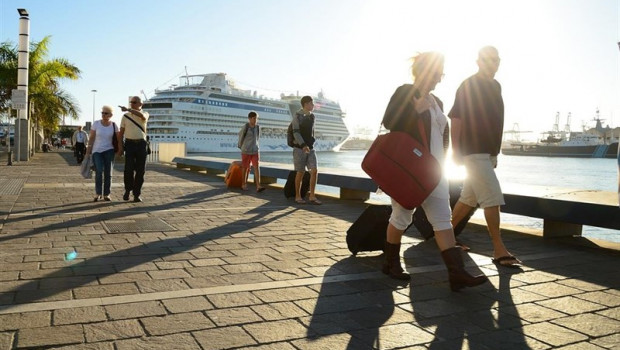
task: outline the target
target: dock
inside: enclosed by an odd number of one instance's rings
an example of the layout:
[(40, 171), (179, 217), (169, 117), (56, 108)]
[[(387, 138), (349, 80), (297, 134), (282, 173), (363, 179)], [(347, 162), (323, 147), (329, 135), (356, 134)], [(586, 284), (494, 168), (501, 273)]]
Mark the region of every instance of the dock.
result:
[(379, 270), (384, 257), (378, 251), (351, 256), (345, 241), (346, 231), (366, 207), (366, 203), (318, 194), (324, 205), (300, 205), (285, 198), (281, 187), (274, 182), (262, 193), (237, 189), (227, 189), (222, 176), (181, 169), (171, 164), (148, 163), (141, 203), (123, 202), (123, 163), (114, 164), (111, 202), (94, 202), (94, 179), (83, 180), (70, 150), (35, 154), (31, 161), (6, 166), (4, 155), (0, 164), (0, 349), (272, 349), (276, 350), (327, 349), (618, 349), (620, 345), (620, 244), (590, 241), (584, 238), (543, 238), (542, 233), (506, 226), (502, 232), (507, 248), (525, 263), (521, 269), (500, 268), (491, 263), (492, 248), (486, 229), (480, 222), (470, 224), (458, 238), (472, 249), (466, 262), (468, 271), (486, 273), (491, 283), (451, 293), (446, 272), (434, 240), (424, 241), (414, 229), (404, 234), (402, 256), (412, 280), (407, 284), (387, 278)]

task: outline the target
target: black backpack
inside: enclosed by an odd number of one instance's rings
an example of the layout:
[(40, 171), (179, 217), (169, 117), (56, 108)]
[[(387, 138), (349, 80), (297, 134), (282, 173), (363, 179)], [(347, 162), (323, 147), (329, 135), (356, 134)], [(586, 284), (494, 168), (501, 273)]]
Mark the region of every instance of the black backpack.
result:
[(291, 122), (288, 127), (287, 134), (287, 144), (288, 146), (293, 148), (297, 146), (296, 145), (294, 141), (293, 127)]

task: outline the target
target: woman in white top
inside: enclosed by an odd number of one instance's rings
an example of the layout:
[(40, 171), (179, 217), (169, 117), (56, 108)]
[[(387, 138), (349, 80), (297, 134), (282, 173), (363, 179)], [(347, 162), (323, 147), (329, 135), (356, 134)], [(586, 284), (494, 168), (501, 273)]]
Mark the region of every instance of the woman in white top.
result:
[(106, 105), (102, 107), (102, 119), (94, 122), (91, 128), (89, 138), (89, 142), (86, 154), (92, 154), (94, 164), (96, 169), (95, 184), (95, 188), (96, 196), (93, 200), (96, 202), (102, 199), (106, 201), (110, 201), (111, 183), (111, 176), (114, 158), (115, 154), (114, 149), (113, 138), (117, 140), (118, 149), (117, 154), (122, 155), (122, 144), (118, 127), (115, 123), (111, 121), (113, 111), (112, 107)]
[[(414, 83), (400, 86), (393, 95), (388, 105), (382, 122), (386, 129), (408, 133), (412, 137), (418, 140), (429, 139), (429, 148), (432, 155), (443, 165), (449, 142), (449, 129), (447, 119), (443, 112), (443, 105), (440, 99), (430, 93), (441, 80), (443, 76), (444, 58), (442, 54), (435, 52), (424, 52), (414, 57), (412, 68)], [(451, 211), (449, 201), (449, 188), (447, 179), (443, 176), (436, 188), (421, 205), (433, 227), (435, 237), (445, 264), (448, 269), (450, 286), (453, 291), (483, 283), (488, 280), (484, 275), (472, 276), (465, 270), (461, 250), (457, 247), (451, 222)], [(385, 249), (386, 260), (382, 271), (395, 279), (409, 280), (410, 276), (402, 269), (400, 262), (400, 244), (403, 233), (412, 221), (413, 210), (408, 210), (392, 199), (392, 211), (387, 230)], [(420, 119), (424, 127), (424, 131), (418, 127)], [(425, 137), (421, 137), (421, 132), (425, 132)]]

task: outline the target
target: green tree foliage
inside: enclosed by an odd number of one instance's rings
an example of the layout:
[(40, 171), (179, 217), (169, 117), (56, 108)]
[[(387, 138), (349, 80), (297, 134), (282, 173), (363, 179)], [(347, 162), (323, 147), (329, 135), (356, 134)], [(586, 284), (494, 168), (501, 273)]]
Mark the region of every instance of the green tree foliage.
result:
[[(29, 68), (29, 84), (28, 98), (33, 104), (33, 111), (31, 115), (31, 121), (40, 127), (51, 133), (57, 130), (63, 115), (75, 120), (79, 118), (79, 105), (73, 96), (60, 88), (61, 81), (66, 79), (73, 80), (78, 80), (81, 72), (74, 64), (63, 58), (48, 59), (50, 36), (46, 36), (40, 41), (30, 43)], [(12, 90), (17, 88), (18, 46), (9, 41), (0, 44), (0, 113), (7, 113)]]
[(65, 127), (61, 127), (57, 134), (61, 138), (72, 138), (73, 134), (74, 134), (75, 130)]

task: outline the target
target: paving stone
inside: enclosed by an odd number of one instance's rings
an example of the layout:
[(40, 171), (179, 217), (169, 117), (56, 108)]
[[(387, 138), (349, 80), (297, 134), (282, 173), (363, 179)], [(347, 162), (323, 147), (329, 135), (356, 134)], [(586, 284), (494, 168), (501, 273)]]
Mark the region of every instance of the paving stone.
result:
[(164, 335), (206, 329), (215, 327), (215, 325), (203, 314), (199, 312), (193, 312), (191, 313), (187, 313), (168, 315), (161, 317), (152, 317), (142, 318), (141, 321), (149, 335)]
[(401, 348), (407, 346), (411, 346), (430, 342), (435, 338), (432, 334), (411, 324), (395, 324), (381, 327), (377, 329), (369, 329), (352, 332), (355, 337), (360, 339), (368, 346), (372, 346), (381, 349), (388, 349)]
[(15, 333), (13, 332), (0, 332), (0, 349), (12, 349), (13, 347), (13, 343), (15, 335)]
[(50, 348), (53, 350), (115, 350), (113, 342), (99, 342), (97, 343), (77, 344), (67, 345), (69, 346), (56, 347)]
[(152, 316), (166, 315), (166, 311), (161, 302), (157, 301), (146, 301), (148, 302), (126, 303), (105, 306), (105, 309), (111, 320), (134, 318)]
[(285, 288), (266, 290), (261, 290), (253, 292), (254, 296), (255, 295), (263, 301), (268, 303), (284, 301), (288, 301), (311, 298), (316, 298), (319, 294), (315, 291), (309, 288), (304, 286), (305, 287), (297, 287)]
[(558, 281), (558, 283), (585, 291), (594, 291), (606, 289), (606, 287), (602, 285), (581, 280), (577, 279), (565, 279), (567, 280)]
[(206, 330), (193, 332), (194, 337), (202, 347), (204, 349), (226, 349), (251, 345), (258, 343), (242, 328), (237, 326), (233, 327), (225, 327)]
[(105, 309), (101, 306), (91, 306), (89, 307), (81, 307), (55, 310), (53, 316), (54, 324), (57, 325), (87, 323), (103, 321), (107, 320)]
[(532, 323), (536, 323), (560, 318), (565, 316), (567, 314), (560, 312), (556, 311), (552, 309), (532, 303), (528, 303), (526, 304), (521, 304), (513, 308), (504, 308), (503, 312), (505, 312), (517, 317), (522, 320)]
[(604, 306), (571, 296), (557, 298), (551, 299), (538, 301), (535, 303), (561, 312), (569, 314), (575, 314), (591, 312), (604, 309)]
[(173, 349), (194, 350), (200, 350), (202, 349), (190, 333), (182, 333), (180, 334), (176, 334), (164, 336), (143, 337), (135, 339), (121, 340), (115, 342), (117, 350), (169, 350)]
[(590, 342), (594, 344), (595, 345), (600, 346), (607, 349), (612, 349), (616, 350), (620, 349), (620, 332), (616, 332), (615, 334), (595, 339)]
[[(475, 334), (468, 337), (468, 341), (469, 349), (486, 348), (490, 350), (498, 349), (498, 344), (501, 344), (501, 349), (518, 350), (524, 349), (533, 350), (541, 350), (552, 349), (549, 345), (544, 343), (528, 334), (524, 335), (520, 328), (513, 329), (505, 329), (500, 327), (494, 331)], [(449, 346), (446, 350), (451, 349)]]
[(250, 292), (237, 292), (235, 293), (226, 293), (220, 294), (208, 295), (207, 298), (216, 308), (224, 308), (242, 306), (254, 305), (263, 303), (260, 299)]
[(141, 293), (147, 293), (162, 292), (171, 291), (184, 290), (191, 289), (183, 279), (163, 279), (161, 280), (137, 281), (136, 284)]
[(215, 307), (203, 296), (195, 296), (197, 297), (192, 297), (172, 299), (162, 300), (162, 302), (168, 311), (172, 313), (180, 313), (196, 311), (210, 310)]
[(267, 271), (262, 274), (274, 280), (284, 280), (304, 278), (310, 277), (314, 276), (301, 269), (297, 268), (293, 268), (289, 269), (280, 269), (277, 271)]
[(73, 289), (73, 293), (76, 299), (96, 298), (113, 296), (117, 296), (135, 294), (139, 294), (139, 291), (137, 287), (134, 283), (122, 283), (120, 284), (115, 284), (96, 286), (82, 287)]
[(565, 346), (558, 348), (560, 350), (602, 350), (606, 349), (586, 342), (580, 342), (582, 343), (578, 343)]
[(36, 328), (26, 328), (20, 329), (17, 333), (15, 344), (17, 348), (34, 347), (48, 346), (53, 345), (75, 344), (84, 343), (84, 330), (81, 325), (67, 325), (65, 326), (60, 326)]
[(521, 330), (522, 334), (553, 346), (559, 346), (566, 345), (586, 340), (589, 338), (583, 334), (552, 324), (548, 322), (541, 323), (523, 326)]
[(317, 337), (313, 337), (309, 339), (302, 339), (291, 341), (299, 350), (327, 350), (344, 349), (367, 350), (373, 349), (373, 347), (365, 344), (360, 340), (355, 338), (349, 334), (333, 334)]
[(581, 314), (554, 320), (553, 323), (585, 334), (591, 337), (598, 337), (612, 334), (620, 332), (620, 321), (596, 314)]
[(241, 285), (257, 283), (268, 282), (272, 282), (273, 280), (264, 274), (270, 271), (262, 271), (264, 272), (246, 273), (242, 273), (230, 274), (222, 277), (226, 282), (226, 284), (231, 284), (236, 285), (241, 284)]
[(151, 278), (156, 280), (163, 279), (183, 278), (187, 278), (191, 277), (185, 270), (181, 269), (165, 269), (167, 270), (155, 271), (149, 271), (148, 273)]
[(239, 348), (239, 350), (297, 350), (297, 348), (286, 342), (280, 342), (278, 343), (273, 343), (262, 345), (249, 347)]
[(87, 342), (95, 342), (111, 340), (131, 338), (143, 336), (144, 332), (138, 321), (138, 320), (133, 319), (131, 320), (109, 321), (107, 322), (84, 324), (84, 332)]
[(244, 325), (243, 328), (259, 342), (261, 343), (265, 343), (295, 339), (303, 338), (314, 335), (306, 327), (296, 320), (278, 320)]
[(262, 321), (261, 317), (257, 314), (249, 307), (241, 307), (237, 308), (231, 308), (211, 310), (205, 311), (207, 315), (216, 325), (221, 326), (225, 326), (242, 324), (254, 322)]
[(616, 308), (612, 308), (596, 312), (596, 314), (602, 315), (616, 320), (620, 320), (620, 307), (614, 307)]
[(6, 314), (0, 315), (0, 331), (17, 330), (27, 328), (37, 328), (49, 326), (51, 325), (51, 312), (47, 311), (40, 311), (38, 312), (32, 312), (12, 314)]
[[(95, 277), (89, 276), (72, 276), (74, 277), (52, 278), (47, 278), (39, 282), (40, 289), (55, 289), (60, 288), (71, 289), (76, 287), (92, 285), (99, 285)], [(66, 271), (70, 274), (71, 274), (71, 271)]]
[(597, 292), (592, 292), (580, 294), (575, 296), (576, 297), (585, 300), (593, 302), (610, 307), (620, 306), (620, 296), (615, 295), (611, 293), (609, 293), (602, 291), (595, 291)]
[(44, 302), (55, 301), (70, 300), (72, 299), (71, 290), (60, 289), (54, 288), (54, 289), (17, 291), (15, 295), (15, 303), (20, 304), (30, 303), (35, 302)]
[(305, 311), (298, 307), (292, 302), (279, 302), (275, 303), (272, 303), (260, 305), (255, 305), (251, 306), (251, 309), (264, 319), (268, 321), (285, 319), (302, 317), (309, 315)]
[(18, 271), (10, 271), (8, 272), (0, 272), (0, 281), (13, 281), (18, 279), (19, 273)]
[(550, 282), (551, 283), (543, 283), (521, 287), (520, 289), (536, 293), (544, 296), (548, 298), (551, 297), (558, 297), (581, 293), (582, 291), (578, 289), (562, 285), (562, 284)]
[(267, 271), (270, 269), (261, 263), (248, 263), (246, 264), (225, 265), (221, 267), (226, 270), (228, 273), (233, 274), (245, 273), (256, 272)]

